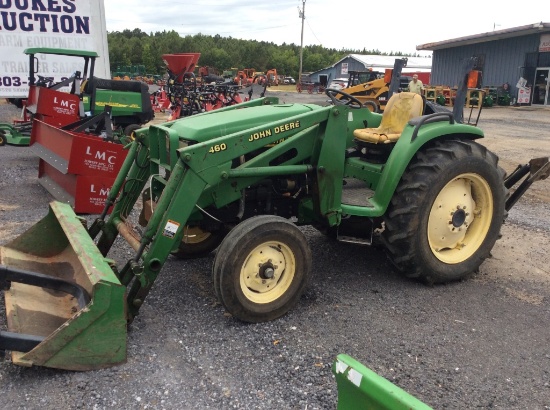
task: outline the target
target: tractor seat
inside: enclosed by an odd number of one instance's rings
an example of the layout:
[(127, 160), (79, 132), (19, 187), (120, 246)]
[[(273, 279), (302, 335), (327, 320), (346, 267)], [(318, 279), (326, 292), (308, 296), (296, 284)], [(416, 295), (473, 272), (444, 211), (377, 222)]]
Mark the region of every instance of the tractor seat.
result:
[(386, 106), (382, 116), (380, 126), (376, 128), (370, 128), (358, 129), (353, 132), (356, 141), (360, 143), (385, 144), (396, 142), (399, 138), (409, 120), (422, 115), (424, 107), (424, 101), (420, 94), (408, 92), (400, 92), (392, 95)]
[(84, 88), (84, 92), (87, 94), (92, 94), (95, 89), (99, 89), (117, 91), (133, 92), (145, 94), (149, 97), (148, 85), (136, 80), (125, 81), (105, 79), (99, 78), (95, 76), (85, 83)]

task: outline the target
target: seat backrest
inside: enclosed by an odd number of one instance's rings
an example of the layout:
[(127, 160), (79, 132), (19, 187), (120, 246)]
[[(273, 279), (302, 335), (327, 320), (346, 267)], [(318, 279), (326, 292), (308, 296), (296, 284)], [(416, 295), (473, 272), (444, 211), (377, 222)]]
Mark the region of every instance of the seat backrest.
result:
[(396, 142), (399, 138), (409, 120), (422, 115), (425, 103), (423, 97), (418, 94), (409, 92), (395, 93), (388, 102), (385, 108), (379, 127), (373, 128), (356, 129), (353, 133), (356, 141), (375, 144)]
[(421, 116), (424, 108), (424, 102), (420, 94), (408, 92), (400, 92), (392, 95), (385, 108), (379, 128), (390, 134), (400, 134), (410, 119)]

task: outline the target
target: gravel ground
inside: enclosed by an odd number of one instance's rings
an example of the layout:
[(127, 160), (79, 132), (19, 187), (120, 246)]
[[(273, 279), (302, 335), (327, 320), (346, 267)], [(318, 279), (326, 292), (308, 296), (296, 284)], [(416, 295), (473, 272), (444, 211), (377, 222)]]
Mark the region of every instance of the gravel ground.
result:
[[(296, 308), (282, 318), (270, 323), (244, 324), (226, 315), (215, 299), (210, 272), (214, 256), (186, 262), (170, 258), (135, 321), (130, 325), (128, 363), (111, 369), (79, 373), (41, 368), (21, 368), (7, 361), (0, 361), (0, 395), (4, 409), (112, 408), (117, 409), (335, 409), (338, 391), (330, 367), (338, 353), (347, 353), (436, 409), (498, 408), (503, 409), (550, 409), (550, 325), (550, 272), (548, 268), (548, 245), (550, 241), (549, 180), (535, 185), (511, 213), (490, 259), (483, 263), (479, 274), (465, 281), (431, 288), (399, 276), (378, 249), (333, 242), (309, 227), (304, 229), (314, 256), (312, 283)], [(44, 216), (51, 198), (37, 182), (37, 159), (27, 147), (0, 146), (0, 244), (10, 240)], [(549, 111), (497, 108), (484, 110), (480, 124), (488, 136), (482, 142), (500, 155), (502, 165), (508, 170), (533, 157), (550, 154)], [(282, 101), (325, 102), (325, 96), (277, 92)], [(128, 258), (129, 250), (118, 242), (111, 257), (122, 260)], [(5, 120), (14, 112), (11, 106), (0, 105), (0, 117)], [(0, 328), (6, 326), (3, 299), (0, 304)]]

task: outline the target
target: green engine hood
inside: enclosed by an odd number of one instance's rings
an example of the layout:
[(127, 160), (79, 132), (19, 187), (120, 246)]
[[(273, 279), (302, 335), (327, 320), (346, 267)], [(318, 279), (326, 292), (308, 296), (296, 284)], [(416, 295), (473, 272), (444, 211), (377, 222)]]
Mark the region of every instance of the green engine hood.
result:
[(323, 108), (322, 106), (311, 104), (278, 104), (276, 105), (267, 105), (256, 107), (250, 107), (224, 111), (214, 111), (185, 118), (176, 121), (169, 126), (173, 130), (182, 138), (199, 142), (207, 141), (212, 139), (259, 126), (265, 124), (276, 121), (283, 121), (298, 115), (315, 111)]

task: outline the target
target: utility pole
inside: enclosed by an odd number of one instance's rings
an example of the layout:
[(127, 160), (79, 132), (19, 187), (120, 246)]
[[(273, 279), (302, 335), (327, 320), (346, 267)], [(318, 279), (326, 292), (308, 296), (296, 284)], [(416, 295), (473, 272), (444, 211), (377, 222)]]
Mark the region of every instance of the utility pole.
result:
[(305, 6), (306, 0), (302, 0), (303, 6), (302, 5), (302, 10), (299, 10), (299, 16), (302, 20), (301, 31), (301, 38), (300, 53), (299, 74), (298, 78), (298, 82), (301, 83), (302, 70), (303, 56), (303, 38), (304, 30), (305, 10)]

